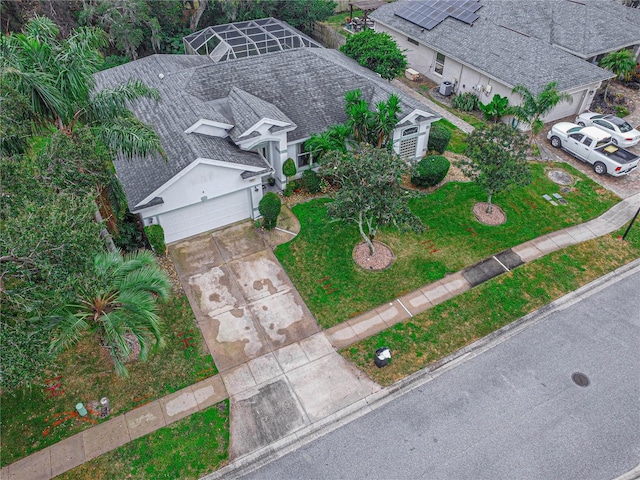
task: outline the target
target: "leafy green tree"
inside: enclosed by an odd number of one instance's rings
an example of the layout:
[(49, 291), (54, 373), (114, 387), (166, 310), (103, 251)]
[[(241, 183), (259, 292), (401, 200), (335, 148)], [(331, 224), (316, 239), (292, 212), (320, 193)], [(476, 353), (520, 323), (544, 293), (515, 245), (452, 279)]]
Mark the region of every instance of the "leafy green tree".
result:
[(320, 173), (331, 178), (339, 188), (328, 208), (329, 215), (335, 220), (347, 222), (355, 222), (362, 237), (369, 247), (371, 255), (375, 255), (375, 247), (373, 241), (379, 227), (386, 225), (392, 225), (404, 230), (412, 230), (418, 233), (424, 231), (424, 226), (419, 218), (412, 213), (408, 206), (409, 193), (402, 188), (402, 175), (408, 171), (408, 164), (391, 151), (374, 147), (370, 145), (362, 144), (359, 149), (345, 153), (334, 151), (328, 153), (324, 158)]
[[(26, 26), (22, 33), (2, 37), (0, 44), (0, 70), (5, 83), (30, 99), (30, 112), (45, 133), (52, 127), (70, 136), (74, 136), (76, 127), (83, 124), (113, 152), (120, 152), (127, 157), (151, 155), (157, 153), (164, 154), (159, 138), (152, 127), (141, 122), (126, 108), (126, 102), (140, 98), (159, 99), (158, 92), (138, 81), (131, 81), (124, 85), (96, 91), (93, 74), (98, 71), (103, 61), (100, 49), (107, 45), (106, 35), (100, 29), (84, 27), (72, 31), (66, 39), (59, 39), (59, 28), (47, 17), (35, 17)], [(98, 206), (95, 217), (100, 221), (102, 211), (109, 208), (99, 190), (97, 194)], [(103, 235), (110, 250), (115, 251), (115, 246), (109, 235)]]
[(103, 250), (100, 234), (101, 225), (94, 221), (95, 205), (95, 193), (74, 186), (83, 186), (85, 181), (72, 175), (70, 179), (56, 179), (57, 169), (49, 170), (45, 159), (48, 148), (35, 158), (23, 156), (0, 156), (0, 193), (3, 199), (0, 203), (0, 223), (2, 230), (0, 237), (0, 303), (3, 307), (0, 322), (0, 349), (3, 353), (0, 371), (0, 386), (9, 389), (30, 384), (41, 376), (45, 369), (53, 360), (48, 351), (49, 338), (39, 322), (28, 319), (40, 316), (60, 302), (72, 301), (75, 290), (89, 277), (92, 256)]
[[(608, 70), (615, 74), (618, 79), (628, 79), (635, 70), (637, 63), (635, 56), (631, 50), (624, 49), (616, 52), (611, 52), (602, 58), (599, 63), (600, 67)], [(609, 79), (605, 87), (604, 98), (606, 103), (608, 91), (611, 79)]]
[(258, 1), (252, 0), (214, 0), (209, 3), (200, 20), (200, 24), (212, 25), (232, 22), (252, 20), (268, 17), (274, 17), (285, 21), (294, 27), (311, 34), (313, 22), (325, 20), (334, 14), (336, 3), (331, 0), (262, 0)]
[(509, 108), (508, 113), (512, 114), (515, 118), (530, 125), (531, 131), (530, 142), (532, 142), (534, 137), (543, 129), (544, 123), (541, 119), (553, 109), (558, 104), (563, 101), (572, 101), (572, 97), (565, 92), (560, 92), (557, 88), (557, 81), (548, 83), (536, 96), (522, 84), (518, 84), (513, 88), (512, 93), (518, 93), (522, 98), (522, 103)]
[(351, 35), (347, 39), (345, 45), (339, 48), (343, 53), (352, 58), (361, 65), (377, 73), (382, 77), (390, 81), (402, 74), (407, 67), (407, 62), (406, 57), (389, 34), (385, 33), (377, 33), (373, 30), (367, 29), (361, 32)]
[(345, 125), (349, 128), (352, 138), (356, 143), (363, 142), (382, 148), (390, 147), (392, 133), (398, 122), (398, 115), (400, 111), (400, 100), (397, 95), (391, 94), (386, 102), (377, 102), (375, 111), (371, 110), (368, 102), (362, 95), (360, 90), (349, 91), (345, 95), (345, 109), (348, 119)]
[(528, 185), (531, 181), (531, 172), (525, 157), (530, 148), (525, 137), (518, 130), (502, 123), (495, 124), (488, 124), (474, 130), (467, 138), (468, 145), (466, 154), (469, 159), (460, 161), (459, 165), (462, 171), (476, 182), (485, 192), (488, 196), (487, 203), (487, 213), (492, 213), (492, 198), (494, 194), (505, 191), (515, 187)]
[(157, 299), (167, 300), (170, 292), (170, 281), (166, 274), (158, 267), (153, 253), (149, 251), (142, 251), (122, 256), (117, 253), (101, 253), (94, 258), (94, 277), (85, 286), (76, 303), (61, 308), (46, 318), (56, 333), (51, 345), (52, 352), (59, 352), (75, 344), (86, 335), (92, 335), (97, 344), (107, 348), (113, 361), (117, 375), (126, 377), (128, 373), (125, 363), (131, 355), (132, 349), (136, 342), (140, 346), (139, 358), (143, 361), (147, 359), (150, 347), (162, 347), (164, 343), (161, 328), (162, 322), (157, 313)]
[(144, 0), (84, 0), (83, 9), (78, 16), (80, 24), (90, 26), (97, 26), (107, 32), (111, 44), (121, 53), (133, 60), (137, 59), (140, 46), (147, 39), (156, 53), (160, 47), (160, 34), (161, 28), (157, 19), (151, 16), (150, 4)]

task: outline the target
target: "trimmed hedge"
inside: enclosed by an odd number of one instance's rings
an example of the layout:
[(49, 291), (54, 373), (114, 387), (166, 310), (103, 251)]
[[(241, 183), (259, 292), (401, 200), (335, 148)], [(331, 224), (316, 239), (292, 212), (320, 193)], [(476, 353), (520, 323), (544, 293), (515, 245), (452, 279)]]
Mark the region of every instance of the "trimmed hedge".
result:
[(302, 183), (307, 192), (314, 194), (320, 192), (321, 188), (321, 180), (319, 176), (314, 170), (308, 169), (303, 172), (302, 177)]
[(143, 227), (148, 240), (152, 248), (157, 255), (164, 256), (166, 253), (166, 248), (164, 232), (163, 228), (162, 228), (158, 223)]
[(279, 196), (273, 192), (267, 192), (262, 198), (259, 203), (259, 211), (263, 218), (263, 225), (265, 229), (271, 230), (276, 227), (278, 217), (281, 210), (281, 201)]
[(411, 183), (416, 186), (421, 187), (429, 187), (434, 186), (441, 182), (446, 176), (450, 167), (450, 162), (443, 156), (435, 155), (425, 157), (417, 163), (413, 169), (411, 176)]
[(437, 123), (432, 124), (431, 126), (428, 143), (428, 150), (436, 152), (442, 154), (446, 149), (448, 145), (451, 138), (451, 132), (444, 126), (436, 122)]
[(284, 163), (282, 167), (283, 174), (288, 178), (293, 177), (297, 174), (297, 169), (294, 161), (292, 158), (288, 158)]

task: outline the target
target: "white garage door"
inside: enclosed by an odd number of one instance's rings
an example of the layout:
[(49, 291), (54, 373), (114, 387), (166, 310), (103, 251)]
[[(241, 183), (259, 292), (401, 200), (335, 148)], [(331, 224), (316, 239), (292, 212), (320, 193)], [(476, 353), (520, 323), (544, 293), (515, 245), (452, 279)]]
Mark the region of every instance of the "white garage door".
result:
[[(545, 122), (554, 121), (561, 118), (574, 116), (578, 114), (583, 100), (587, 90), (582, 90), (571, 95), (572, 99), (572, 102), (564, 101), (560, 102), (545, 119)], [(573, 119), (569, 120), (573, 122)]]
[(244, 189), (230, 194), (159, 215), (159, 222), (165, 232), (165, 239), (167, 243), (175, 241), (251, 217), (250, 190)]

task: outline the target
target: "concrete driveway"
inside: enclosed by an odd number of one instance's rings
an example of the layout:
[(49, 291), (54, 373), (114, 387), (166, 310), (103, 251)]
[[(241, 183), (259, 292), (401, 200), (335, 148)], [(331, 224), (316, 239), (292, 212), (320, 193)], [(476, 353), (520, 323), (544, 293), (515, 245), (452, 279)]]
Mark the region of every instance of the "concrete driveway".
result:
[(359, 404), (363, 398), (379, 390), (380, 386), (372, 381), (337, 353), (307, 308), (272, 252), (272, 245), (291, 239), (293, 234), (283, 230), (260, 236), (251, 222), (243, 222), (220, 230), (206, 233), (169, 246), (169, 250), (209, 350), (220, 372), (231, 401), (230, 436), (230, 456), (232, 460), (265, 447), (347, 407)]
[(307, 308), (269, 247), (259, 235), (251, 222), (243, 222), (223, 229), (197, 236), (170, 246), (169, 251), (194, 310), (198, 323), (210, 352), (219, 370), (224, 372), (265, 354), (308, 337), (320, 331), (319, 326)]

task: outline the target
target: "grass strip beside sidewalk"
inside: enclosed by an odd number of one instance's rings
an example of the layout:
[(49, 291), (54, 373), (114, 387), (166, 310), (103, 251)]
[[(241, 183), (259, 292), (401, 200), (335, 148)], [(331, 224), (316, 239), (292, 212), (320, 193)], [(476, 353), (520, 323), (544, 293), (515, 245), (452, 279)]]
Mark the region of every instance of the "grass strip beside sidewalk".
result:
[(226, 464), (228, 457), (229, 435), (229, 401), (226, 400), (207, 409), (193, 414), (175, 423), (135, 440), (67, 472), (57, 478), (64, 480), (93, 480), (123, 478), (148, 479), (170, 478), (175, 479), (196, 479)]
[[(410, 319), (340, 351), (343, 356), (365, 372), (374, 380), (382, 385), (387, 386), (445, 357), (527, 314), (640, 257), (640, 226), (636, 225), (625, 242), (618, 238), (625, 230), (555, 252), (500, 276)], [(382, 346), (387, 346), (392, 350), (393, 358), (387, 367), (379, 369), (374, 365), (374, 351)]]

